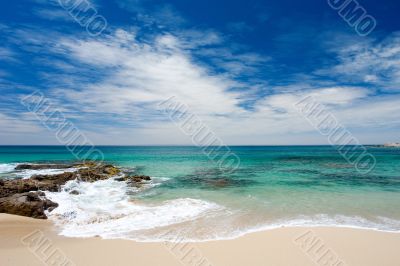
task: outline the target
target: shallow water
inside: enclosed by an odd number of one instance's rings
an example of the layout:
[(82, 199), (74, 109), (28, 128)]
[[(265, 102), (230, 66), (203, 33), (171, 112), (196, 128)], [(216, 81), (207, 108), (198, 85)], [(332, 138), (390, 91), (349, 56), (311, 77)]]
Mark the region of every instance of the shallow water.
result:
[[(60, 227), (60, 233), (69, 236), (92, 236), (99, 235), (105, 238), (125, 238), (146, 241), (172, 240), (178, 238), (196, 241), (236, 237), (249, 232), (282, 226), (319, 225), (350, 226), (400, 232), (400, 149), (368, 147), (369, 151), (376, 157), (377, 165), (373, 171), (364, 175), (359, 173), (338, 154), (334, 148), (328, 146), (274, 147), (231, 147), (232, 151), (239, 156), (241, 163), (239, 169), (232, 173), (220, 169), (196, 147), (99, 147), (107, 161), (122, 167), (127, 171), (151, 176), (153, 180), (139, 189), (111, 180), (101, 181), (91, 184), (72, 181), (67, 184), (62, 192), (46, 194), (61, 205), (49, 215)], [(0, 147), (0, 177), (26, 178), (31, 173), (13, 171), (16, 164), (24, 162), (66, 162), (76, 160), (64, 147)], [(80, 191), (80, 195), (72, 195), (67, 192), (74, 189)]]

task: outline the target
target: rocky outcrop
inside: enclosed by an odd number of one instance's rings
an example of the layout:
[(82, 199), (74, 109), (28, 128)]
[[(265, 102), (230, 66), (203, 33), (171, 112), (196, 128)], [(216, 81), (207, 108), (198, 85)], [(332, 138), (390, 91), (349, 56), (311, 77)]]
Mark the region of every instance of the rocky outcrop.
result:
[(16, 166), (15, 170), (35, 170), (52, 169), (66, 169), (76, 167), (76, 165), (60, 164), (20, 164)]
[(148, 176), (142, 175), (136, 175), (134, 176), (129, 176), (125, 177), (125, 181), (132, 183), (140, 183), (145, 181), (149, 181), (152, 179)]
[(43, 176), (42, 175), (34, 176), (29, 179), (9, 180), (0, 182), (0, 213), (7, 213), (41, 219), (46, 219), (45, 210), (51, 211), (59, 205), (45, 198), (45, 194), (40, 191), (58, 191), (62, 185), (76, 177), (74, 173), (62, 173), (64, 174)]
[(14, 194), (8, 197), (0, 198), (0, 213), (6, 213), (24, 216), (41, 219), (47, 219), (45, 212), (46, 210), (51, 211), (59, 205), (43, 197), (45, 196), (43, 192), (28, 192), (26, 193), (22, 193)]
[(22, 180), (9, 180), (3, 181), (0, 185), (0, 198), (7, 197), (13, 195), (13, 194), (29, 192), (34, 191), (44, 190), (49, 191), (58, 191), (59, 186), (63, 183), (61, 182), (57, 183), (56, 181), (52, 180), (36, 181), (38, 180), (32, 179), (26, 179)]
[(149, 181), (152, 179), (148, 176), (144, 175), (128, 175), (130, 176), (125, 176), (114, 179), (117, 181), (124, 181), (131, 185), (139, 187), (142, 186), (140, 185), (147, 181)]
[[(66, 172), (61, 174), (51, 175), (34, 175), (28, 179), (0, 180), (0, 212), (25, 216), (42, 219), (46, 219), (45, 211), (51, 211), (59, 205), (47, 199), (42, 191), (49, 191), (53, 192), (60, 191), (62, 185), (71, 180), (78, 180), (88, 182), (93, 182), (108, 179), (114, 176), (121, 174), (121, 170), (113, 165), (107, 164), (101, 164), (93, 162), (85, 162), (87, 163), (65, 165), (47, 164), (25, 164), (17, 166), (18, 170), (29, 169), (33, 170), (46, 169), (58, 169), (77, 168), (76, 172)], [(129, 182), (131, 184), (138, 184), (152, 179), (149, 176), (138, 175), (134, 176), (124, 176), (114, 180)], [(74, 195), (79, 195), (78, 191), (76, 190), (69, 192)]]
[(122, 171), (116, 167), (112, 165), (85, 165), (85, 168), (82, 168), (75, 172), (78, 179), (87, 182), (92, 182), (100, 180), (104, 180), (116, 175), (117, 175)]

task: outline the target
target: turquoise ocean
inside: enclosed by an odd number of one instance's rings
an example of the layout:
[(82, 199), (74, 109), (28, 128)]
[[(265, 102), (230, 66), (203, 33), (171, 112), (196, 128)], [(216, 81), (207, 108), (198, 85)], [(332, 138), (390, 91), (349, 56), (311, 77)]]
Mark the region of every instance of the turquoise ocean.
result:
[[(133, 187), (113, 179), (89, 183), (70, 181), (58, 192), (46, 192), (46, 196), (60, 205), (48, 216), (54, 222), (60, 234), (72, 237), (83, 237), (100, 236), (104, 238), (121, 238), (142, 241), (174, 240), (178, 237), (190, 241), (199, 241), (234, 238), (252, 232), (286, 226), (343, 226), (395, 232), (400, 232), (400, 149), (368, 146), (368, 151), (376, 158), (377, 164), (372, 172), (365, 174), (360, 173), (331, 146), (233, 146), (229, 148), (240, 158), (240, 167), (234, 172), (221, 170), (215, 162), (209, 160), (198, 147), (178, 146), (99, 146), (107, 162), (123, 168), (127, 172), (152, 176), (152, 180), (141, 187)], [(63, 146), (0, 146), (0, 178), (26, 178), (41, 171), (14, 171), (15, 166), (21, 163), (73, 162), (77, 159)], [(69, 194), (72, 189), (80, 191), (79, 195)], [(56, 170), (41, 170), (45, 173), (54, 173)]]

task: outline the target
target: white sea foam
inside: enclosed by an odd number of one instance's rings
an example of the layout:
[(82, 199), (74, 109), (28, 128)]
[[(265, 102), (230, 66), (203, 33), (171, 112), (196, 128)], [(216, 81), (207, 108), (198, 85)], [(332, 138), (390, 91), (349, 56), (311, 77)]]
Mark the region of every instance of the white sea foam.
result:
[[(129, 235), (134, 235), (135, 231), (151, 229), (168, 226), (194, 220), (205, 215), (209, 212), (220, 209), (219, 205), (198, 199), (184, 198), (156, 203), (132, 202), (126, 192), (132, 189), (124, 182), (119, 182), (111, 179), (90, 183), (74, 181), (70, 181), (63, 187), (63, 191), (54, 193), (50, 192), (46, 192), (46, 196), (51, 200), (58, 203), (59, 207), (47, 215), (61, 227), (61, 234), (66, 236), (77, 237), (89, 237), (98, 235), (104, 238), (123, 238)], [(74, 190), (80, 193), (77, 196), (69, 193)]]
[(9, 173), (13, 176), (17, 178), (29, 179), (31, 176), (36, 175), (52, 175), (61, 174), (67, 172), (74, 172), (78, 170), (78, 168), (55, 169), (47, 169), (33, 170), (29, 169), (23, 170), (15, 170), (15, 168), (20, 164), (18, 163), (9, 163), (7, 164), (0, 164), (0, 174), (5, 174)]
[(24, 179), (29, 179), (31, 176), (36, 175), (54, 175), (61, 174), (67, 172), (74, 172), (78, 170), (78, 168), (67, 168), (65, 169), (49, 169), (31, 170), (21, 170), (14, 173), (17, 177), (20, 177)]
[[(71, 237), (87, 237), (100, 236), (107, 239), (118, 238), (147, 242), (174, 241), (179, 238), (179, 241), (196, 242), (237, 238), (250, 233), (286, 227), (343, 227), (375, 230), (400, 233), (400, 221), (384, 217), (376, 217), (369, 219), (358, 216), (333, 215), (323, 214), (308, 216), (299, 216), (268, 220), (253, 219), (251, 210), (233, 210), (209, 201), (189, 198), (180, 198), (172, 200), (155, 202), (132, 200), (130, 195), (148, 190), (168, 180), (164, 178), (153, 178), (151, 182), (146, 183), (140, 188), (131, 187), (124, 182), (120, 182), (113, 179), (98, 181), (93, 183), (70, 181), (65, 184), (61, 192), (46, 192), (46, 197), (60, 205), (47, 216), (60, 227), (60, 234)], [(80, 194), (75, 195), (70, 193), (72, 190)], [(200, 229), (200, 233), (194, 231)]]
[(137, 241), (148, 242), (156, 242), (169, 241), (174, 242), (177, 240), (181, 242), (203, 242), (221, 240), (229, 240), (238, 238), (248, 234), (264, 231), (273, 230), (281, 228), (300, 227), (330, 227), (349, 228), (365, 230), (370, 230), (394, 233), (400, 233), (400, 221), (384, 217), (377, 217), (378, 221), (371, 221), (361, 217), (355, 216), (347, 216), (339, 215), (331, 216), (323, 214), (307, 217), (288, 219), (283, 219), (272, 222), (272, 221), (256, 225), (244, 224), (239, 228), (234, 226), (230, 227), (229, 224), (232, 224), (229, 217), (225, 217), (224, 226), (219, 223), (214, 224), (215, 221), (212, 222), (213, 226), (209, 228), (209, 232), (207, 234), (197, 235), (190, 234), (187, 228), (184, 228), (180, 230), (172, 231), (172, 234), (166, 234), (145, 236), (125, 237), (125, 238)]
[[(53, 201), (59, 203), (59, 207), (47, 215), (61, 228), (60, 234), (71, 237), (87, 237), (100, 236), (107, 239), (118, 238), (147, 242), (174, 241), (197, 242), (237, 238), (250, 233), (286, 227), (318, 227), (323, 226), (368, 229), (392, 232), (400, 232), (400, 221), (383, 217), (376, 217), (373, 221), (357, 216), (331, 215), (323, 214), (311, 216), (299, 216), (286, 219), (280, 219), (251, 225), (252, 220), (250, 215), (247, 219), (248, 223), (237, 223), (239, 216), (243, 217), (243, 212), (230, 210), (215, 203), (198, 199), (184, 198), (154, 203), (131, 201), (126, 192), (139, 192), (140, 188), (132, 188), (125, 183), (110, 179), (92, 183), (69, 181), (63, 188), (61, 192), (46, 192), (46, 196)], [(78, 195), (69, 194), (73, 190), (78, 191)], [(203, 231), (199, 234), (193, 231), (199, 228)], [(148, 184), (145, 188), (151, 188), (153, 184)], [(192, 227), (195, 221), (196, 226)]]
[(4, 173), (8, 173), (13, 172), (15, 168), (18, 164), (14, 163), (9, 163), (7, 164), (0, 164), (0, 174)]
[(391, 219), (386, 217), (376, 217), (375, 221), (369, 220), (359, 216), (332, 215), (322, 214), (309, 216), (299, 216), (295, 218), (287, 219), (282, 219), (272, 222), (247, 227), (246, 229), (233, 231), (230, 235), (225, 234), (218, 239), (233, 239), (251, 233), (270, 230), (287, 227), (330, 227), (349, 228), (371, 230), (395, 233), (400, 233), (400, 220)]

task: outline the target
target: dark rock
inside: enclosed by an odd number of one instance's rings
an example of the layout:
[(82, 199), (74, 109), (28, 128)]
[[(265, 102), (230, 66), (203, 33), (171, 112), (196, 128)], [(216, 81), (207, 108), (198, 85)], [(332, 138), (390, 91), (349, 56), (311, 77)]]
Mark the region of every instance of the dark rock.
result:
[[(121, 172), (119, 169), (111, 165), (98, 164), (94, 162), (91, 162), (82, 164), (76, 165), (20, 165), (19, 169), (52, 169), (57, 166), (57, 169), (64, 169), (72, 167), (81, 167), (76, 171), (53, 175), (35, 175), (28, 179), (0, 180), (0, 212), (25, 216), (42, 219), (46, 219), (45, 210), (52, 210), (59, 205), (45, 198), (45, 194), (40, 191), (49, 191), (54, 192), (59, 191), (62, 185), (71, 180), (76, 179), (88, 182), (93, 182), (107, 179)], [(79, 195), (78, 191), (76, 190), (69, 192), (74, 195)], [(147, 176), (142, 178), (147, 180)]]
[(65, 173), (53, 175), (33, 175), (29, 180), (37, 181), (37, 184), (42, 185), (55, 186), (59, 186), (64, 184), (68, 181), (73, 180), (77, 177), (75, 172), (65, 172)]
[(56, 203), (55, 202), (56, 206), (54, 206), (48, 207), (47, 211), (50, 212), (51, 212), (58, 207), (58, 204)]
[(9, 196), (13, 194), (19, 193), (23, 193), (33, 191), (43, 190), (44, 191), (53, 191), (51, 192), (59, 191), (60, 187), (68, 181), (76, 178), (73, 173), (62, 173), (64, 174), (52, 175), (37, 175), (33, 176), (29, 179), (5, 180), (0, 187), (0, 198)]
[(4, 183), (0, 188), (0, 198), (6, 197), (10, 196), (14, 194), (28, 192), (33, 191), (37, 191), (38, 189), (35, 182), (33, 182), (30, 180), (10, 180), (8, 181), (4, 181)]
[(90, 168), (84, 168), (80, 169), (75, 172), (66, 172), (61, 174), (51, 175), (35, 175), (28, 179), (6, 180), (0, 185), (0, 197), (6, 197), (13, 194), (34, 191), (38, 191), (38, 190), (55, 192), (60, 190), (60, 187), (69, 181), (77, 179), (88, 182), (94, 182), (100, 180), (104, 180), (110, 178), (118, 169), (117, 168), (113, 169), (111, 167), (102, 165)]
[(84, 168), (79, 169), (76, 173), (78, 179), (87, 182), (92, 182), (100, 180), (104, 180), (116, 175), (120, 173), (121, 171), (117, 167), (110, 165), (98, 165), (90, 163), (91, 164), (86, 164)]
[(91, 169), (80, 169), (77, 174), (76, 176), (78, 179), (79, 180), (87, 182), (94, 182), (100, 180), (104, 180), (109, 178), (109, 176), (103, 174), (97, 170)]
[(15, 167), (15, 170), (35, 170), (52, 169), (66, 169), (75, 167), (75, 165), (61, 164), (20, 164)]
[(103, 168), (103, 173), (107, 174), (108, 175), (116, 175), (120, 173), (122, 171), (116, 167), (112, 165), (105, 165)]
[(144, 181), (149, 181), (152, 179), (148, 176), (142, 175), (137, 175), (133, 176), (127, 176), (125, 177), (125, 181), (127, 181), (129, 183), (140, 183)]
[(80, 192), (76, 190), (71, 190), (73, 191), (69, 192), (69, 194), (74, 195), (79, 195), (80, 193)]
[(26, 193), (21, 193), (12, 195), (8, 197), (0, 198), (0, 213), (5, 213), (19, 215), (24, 216), (41, 219), (48, 219), (44, 212), (47, 210), (51, 211), (59, 205), (43, 197), (44, 194), (36, 192), (28, 192)]

